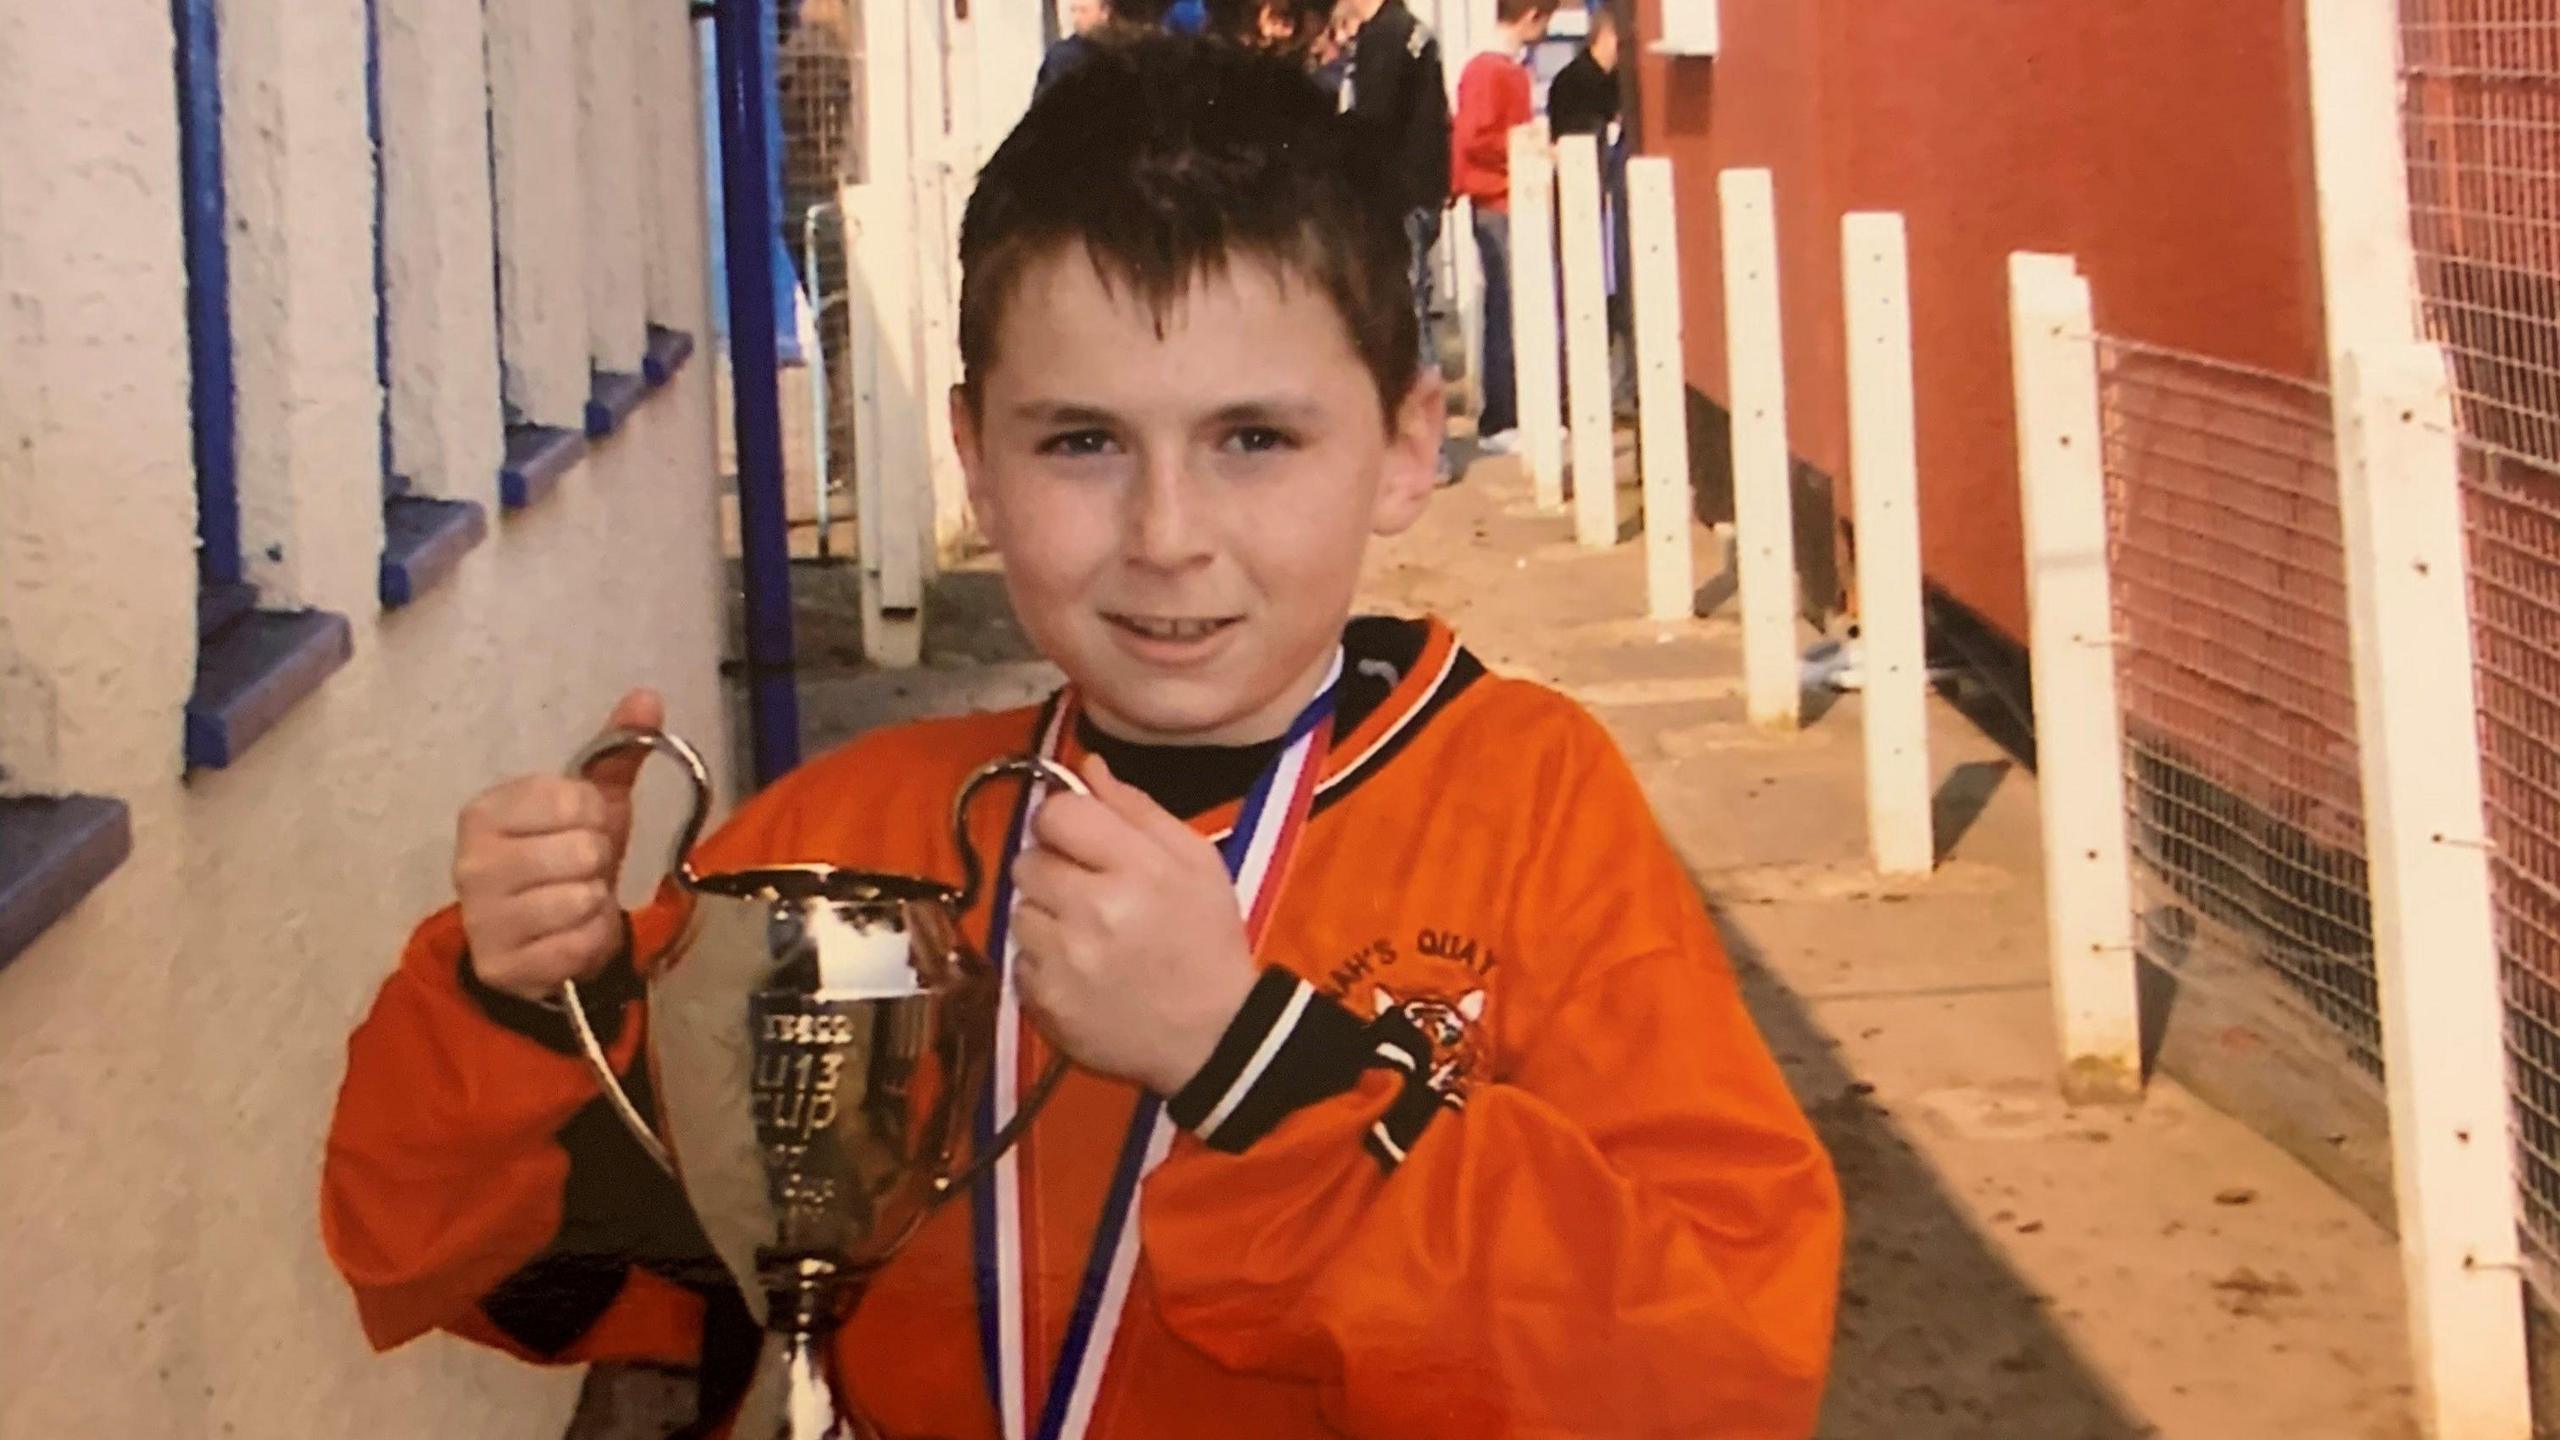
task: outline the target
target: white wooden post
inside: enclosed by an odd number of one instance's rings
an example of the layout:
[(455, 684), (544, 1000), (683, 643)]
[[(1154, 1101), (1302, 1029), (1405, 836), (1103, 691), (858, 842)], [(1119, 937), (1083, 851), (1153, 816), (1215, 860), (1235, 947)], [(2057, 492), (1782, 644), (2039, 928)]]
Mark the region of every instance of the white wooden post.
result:
[(640, 373), (647, 342), (639, 95), (633, 13), (621, 0), (577, 0), (572, 7), (576, 22), (579, 190), (584, 202), (586, 311), (590, 363), (594, 370), (629, 375)]
[(2089, 290), (2068, 256), (2019, 253), (2010, 262), (2013, 356), (2030, 624), (2029, 643), (2035, 713), (2051, 984), (2063, 1051), (2062, 1090), (2075, 1104), (2139, 1099), (2142, 1083), (2120, 712), (2117, 695), (2096, 349)]
[[(936, 571), (957, 554), (967, 529), (965, 483), (945, 417), (948, 392), (960, 377), (955, 334), (958, 280), (957, 237), (969, 177), (959, 174), (967, 139), (944, 122), (968, 97), (950, 84), (956, 62), (948, 47), (965, 39), (947, 6), (921, 7), (907, 26), (912, 174), (916, 188), (913, 260), (918, 272), (916, 290), (925, 437), (929, 462), (923, 477), (929, 526), (928, 564)], [(873, 10), (887, 8), (891, 0), (877, 0)]]
[(908, 477), (920, 473), (922, 447), (916, 406), (908, 375), (899, 365), (900, 341), (911, 337), (904, 309), (884, 310), (873, 284), (878, 277), (904, 277), (911, 273), (904, 247), (907, 188), (901, 183), (869, 183), (839, 188), (848, 259), (848, 363), (853, 402), (854, 468), (861, 625), (865, 657), (881, 667), (912, 666), (920, 660), (922, 621), (923, 509)]
[(1926, 679), (1909, 279), (1905, 227), (1899, 213), (1852, 213), (1842, 220), (1851, 463), (1861, 638), (1864, 650), (1863, 723), (1871, 855), (1879, 874), (1926, 875), (1934, 865), (1932, 794), (1926, 719)]
[(2370, 883), (2399, 1234), (2423, 1431), (2442, 1440), (2523, 1440), (2532, 1433), (2499, 967), (2483, 806), (2463, 515), (2450, 386), (2441, 354), (2426, 344), (2350, 352), (2342, 379), (2354, 410), (2340, 480)]
[(1510, 134), (1511, 299), (1515, 386), (1523, 453), (1537, 508), (1551, 511), (1563, 508), (1564, 440), (1562, 424), (1555, 235), (1556, 163), (1543, 118), (1514, 127)]
[(963, 5), (943, 0), (939, 7), (943, 44), (944, 83), (947, 89), (947, 131), (951, 143), (947, 155), (955, 172), (965, 177), (974, 176), (980, 157), (981, 112), (979, 47), (986, 17), (983, 0)]
[[(1460, 199), (1449, 212), (1444, 231), (1452, 282), (1445, 290), (1458, 322), (1464, 371), (1459, 397), (1469, 414), (1481, 417), (1483, 405), (1483, 297), (1482, 268), (1473, 228), (1473, 201)], [(1442, 0), (1439, 26), (1444, 79), (1453, 115), (1458, 85), (1466, 60), (1476, 52), (1483, 22), (1478, 18), (1487, 8), (1483, 0)], [(1515, 262), (1518, 240), (1514, 235)]]
[[(2401, 122), (2398, 54), (2400, 0), (2307, 0), (2305, 18), (2327, 336), (2333, 376), (2347, 351), (2373, 345), (2397, 346), (2418, 340), (2416, 275)], [(2348, 414), (2343, 387), (2333, 387), (2333, 411), (2343, 426)]]
[(391, 362), (392, 464), (418, 494), (488, 502), (502, 455), (502, 419), (495, 348), (496, 298), (492, 264), (487, 75), (481, 11), (442, 0), (385, 0), (379, 12), (387, 323)]
[(2356, 688), (2365, 822), (2402, 1262), (2421, 1429), (2434, 1440), (2520, 1440), (2532, 1433), (2495, 921), (2486, 848), (2455, 420), (2443, 358), (2417, 338), (2416, 272), (2402, 136), (2396, 0), (2311, 0), (2305, 7), (2317, 200)]
[(535, 424), (581, 431), (591, 387), (584, 251), (585, 218), (579, 169), (576, 16), (561, 0), (486, 0), (488, 79), (493, 132), (490, 165), (494, 176), (503, 393), (517, 419)]
[(929, 395), (921, 314), (921, 201), (926, 195), (914, 118), (939, 111), (915, 98), (910, 83), (911, 7), (900, 0), (868, 0), (864, 7), (865, 181), (838, 191), (851, 245), (848, 304), (873, 328), (867, 349), (856, 349), (872, 399), (857, 409), (857, 515), (865, 582), (879, 587), (876, 601), (866, 595), (866, 653), (882, 664), (913, 663), (913, 639), (880, 616), (922, 611), (924, 567), (929, 563), (931, 427), (943, 423), (941, 402)]
[(1474, 201), (1462, 199), (1449, 213), (1447, 231), (1452, 255), (1455, 281), (1451, 290), (1460, 332), (1464, 371), (1458, 397), (1469, 413), (1481, 418), (1484, 404), (1483, 368), (1484, 364), (1483, 282), (1482, 263), (1473, 225)]
[(1557, 183), (1563, 260), (1573, 509), (1577, 543), (1594, 549), (1612, 546), (1617, 540), (1616, 475), (1609, 380), (1602, 204), (1596, 137), (1572, 134), (1556, 141)]
[(1742, 618), (1746, 703), (1751, 722), (1769, 729), (1795, 729), (1800, 722), (1800, 665), (1796, 641), (1797, 579), (1795, 566), (1777, 243), (1772, 176), (1766, 169), (1739, 169), (1719, 175), (1727, 329), (1739, 600)]
[(1041, 11), (1043, 0), (972, 0), (972, 22), (977, 29), (976, 42), (978, 120), (976, 127), (976, 163), (982, 166), (1027, 111), (1043, 52)]
[(1628, 161), (1628, 217), (1632, 252), (1630, 284), (1638, 374), (1639, 456), (1646, 541), (1648, 614), (1654, 620), (1681, 620), (1694, 616), (1696, 584), (1691, 532), (1693, 524), (1672, 161), (1648, 155)]

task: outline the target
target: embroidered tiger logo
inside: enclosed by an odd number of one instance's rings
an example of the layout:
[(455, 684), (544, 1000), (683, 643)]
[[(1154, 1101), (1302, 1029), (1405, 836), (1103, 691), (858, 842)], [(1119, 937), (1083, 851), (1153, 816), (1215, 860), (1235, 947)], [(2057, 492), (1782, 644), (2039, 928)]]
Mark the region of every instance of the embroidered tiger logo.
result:
[(1371, 992), (1374, 1011), (1379, 1018), (1397, 1012), (1425, 1038), (1432, 1048), (1431, 1068), (1426, 1078), (1431, 1088), (1445, 1095), (1462, 1096), (1471, 1088), (1483, 1060), (1478, 1028), (1489, 1000), (1484, 988), (1472, 989), (1453, 999), (1435, 995), (1398, 996), (1382, 983)]

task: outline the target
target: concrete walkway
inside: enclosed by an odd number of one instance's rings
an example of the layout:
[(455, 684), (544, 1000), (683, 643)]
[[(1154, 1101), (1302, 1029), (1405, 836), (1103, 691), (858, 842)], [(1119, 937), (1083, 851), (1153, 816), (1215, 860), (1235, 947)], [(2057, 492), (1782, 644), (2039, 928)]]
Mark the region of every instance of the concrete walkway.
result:
[[(1418, 531), (1378, 548), (1367, 587), (1367, 608), (1442, 614), (1496, 669), (1546, 680), (1578, 696), (1607, 722), (1645, 783), (1664, 826), (1714, 907), (1761, 1023), (1837, 1161), (1852, 1215), (1850, 1253), (1831, 1396), (1821, 1434), (1843, 1440), (1945, 1437), (2387, 1440), (2412, 1435), (2396, 1253), (2385, 1231), (2261, 1137), (2160, 1078), (2135, 1110), (2071, 1110), (2060, 1104), (2043, 958), (2034, 781), (1942, 700), (1931, 702), (1943, 865), (1926, 883), (1880, 885), (1865, 864), (1857, 698), (1808, 697), (1817, 717), (1797, 736), (1764, 736), (1742, 721), (1738, 637), (1729, 603), (1705, 619), (1659, 626), (1642, 620), (1641, 549), (1577, 550), (1566, 517), (1536, 515), (1515, 461), (1485, 461), (1439, 498)], [(1005, 617), (998, 573), (981, 563), (939, 581), (922, 670), (812, 674), (802, 692), (813, 747), (900, 715), (1018, 703), (1054, 682)], [(827, 651), (827, 603), (803, 611), (813, 655)], [(1698, 531), (1699, 574), (1714, 578), (1722, 556)]]

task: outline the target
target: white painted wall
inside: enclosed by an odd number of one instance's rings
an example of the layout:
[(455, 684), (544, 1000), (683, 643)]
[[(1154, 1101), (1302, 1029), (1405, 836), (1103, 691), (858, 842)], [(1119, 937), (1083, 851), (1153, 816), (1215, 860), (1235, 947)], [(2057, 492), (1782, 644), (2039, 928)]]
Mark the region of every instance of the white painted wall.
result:
[[(230, 0), (244, 98), (230, 128), (232, 170), (271, 187), (234, 192), (243, 437), (258, 427), (264, 497), (249, 515), (251, 548), (287, 546), (258, 576), (271, 594), (341, 611), (355, 624), (356, 657), (229, 770), (181, 779), (180, 719), (194, 664), (193, 505), (177, 155), (168, 0), (89, 0), (78, 6), (0, 5), (0, 760), (9, 794), (88, 791), (132, 807), (134, 854), (106, 885), (0, 974), (0, 1321), (0, 1435), (557, 1436), (576, 1381), (439, 1338), (375, 1358), (317, 1238), (317, 1166), (351, 1028), (413, 919), (444, 896), (452, 813), (492, 777), (555, 765), (627, 683), (666, 689), (674, 725), (725, 758), (710, 365), (699, 357), (534, 509), (500, 518), (486, 436), (434, 488), (487, 503), (493, 532), (449, 581), (401, 612), (380, 613), (372, 589), (380, 526), (358, 6)], [(697, 123), (657, 130), (651, 193), (686, 197), (652, 264), (684, 277), (666, 324), (706, 333)], [(664, 47), (687, 42), (676, 10), (643, 71), (689, 75)], [(421, 429), (480, 407), (438, 396), (408, 412)], [(692, 106), (692, 89), (653, 87), (645, 104)], [(585, 315), (570, 306), (573, 345), (585, 352)], [(394, 275), (459, 274), (424, 262)]]

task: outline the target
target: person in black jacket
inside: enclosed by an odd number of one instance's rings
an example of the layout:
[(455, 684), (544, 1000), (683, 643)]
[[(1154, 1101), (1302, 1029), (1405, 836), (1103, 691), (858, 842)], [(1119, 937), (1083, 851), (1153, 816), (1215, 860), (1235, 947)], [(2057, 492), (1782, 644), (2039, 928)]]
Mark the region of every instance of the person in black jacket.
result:
[(1625, 177), (1627, 147), (1621, 118), (1622, 96), (1619, 64), (1622, 33), (1613, 5), (1592, 0), (1586, 46), (1552, 79), (1546, 109), (1554, 135), (1590, 134), (1597, 138), (1601, 162), (1609, 275), (1608, 314), (1613, 409), (1622, 415), (1633, 412), (1634, 396)]
[(1430, 253), (1437, 242), (1450, 193), (1451, 123), (1440, 48), (1436, 35), (1398, 0), (1342, 0), (1336, 23), (1355, 29), (1349, 45), (1341, 93), (1341, 106), (1377, 160), (1382, 181), (1392, 188), (1392, 200), (1403, 212), (1412, 255), (1410, 278), (1419, 327), (1422, 365), (1429, 374), (1440, 371), (1439, 348), (1433, 336)]
[(1549, 90), (1547, 104), (1551, 130), (1554, 135), (1591, 134), (1599, 137), (1604, 149), (1610, 145), (1620, 116), (1621, 103), (1618, 67), (1620, 32), (1614, 12), (1608, 5), (1594, 4), (1589, 11), (1589, 31), (1583, 49), (1555, 75)]

